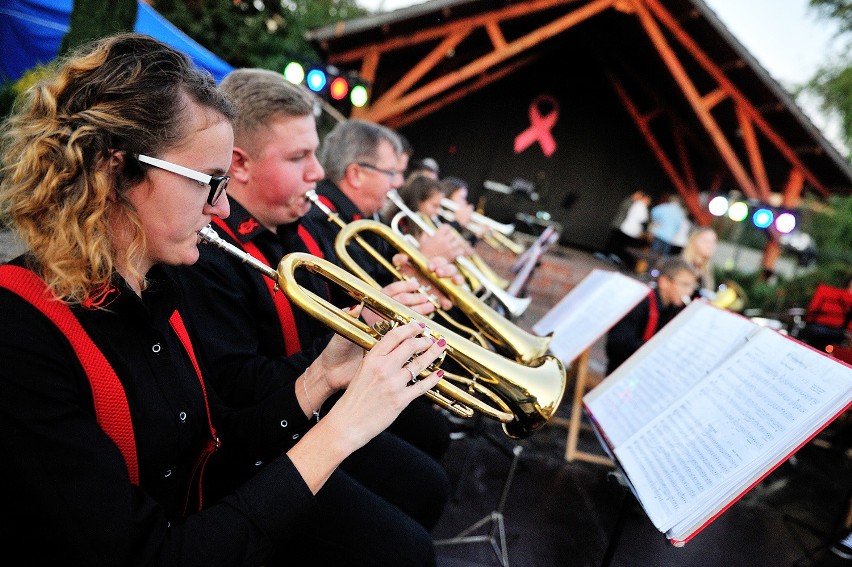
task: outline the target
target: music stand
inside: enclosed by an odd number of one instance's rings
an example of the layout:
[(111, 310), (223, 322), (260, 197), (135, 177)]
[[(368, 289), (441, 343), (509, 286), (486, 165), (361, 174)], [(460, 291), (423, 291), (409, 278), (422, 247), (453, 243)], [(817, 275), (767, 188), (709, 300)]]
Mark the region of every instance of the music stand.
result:
[[(453, 545), (485, 542), (490, 543), (502, 567), (509, 567), (505, 530), (504, 516), (503, 512), (510, 487), (512, 483), (520, 456), (523, 450), (522, 446), (516, 445), (512, 448), (513, 456), (497, 507), (490, 513), (461, 531), (456, 536), (446, 539), (434, 541), (434, 545)], [(490, 523), (491, 527), (487, 534), (475, 535), (469, 535)]]

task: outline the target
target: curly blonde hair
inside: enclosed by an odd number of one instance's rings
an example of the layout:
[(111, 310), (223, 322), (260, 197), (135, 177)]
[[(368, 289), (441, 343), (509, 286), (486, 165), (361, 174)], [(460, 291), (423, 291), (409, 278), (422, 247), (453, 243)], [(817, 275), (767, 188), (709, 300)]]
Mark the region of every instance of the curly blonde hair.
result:
[[(184, 114), (191, 100), (216, 110), (230, 121), (233, 115), (229, 102), (217, 89), (210, 74), (195, 67), (187, 57), (159, 41), (141, 34), (122, 34), (91, 43), (67, 58), (52, 77), (33, 86), (7, 122), (3, 132), (0, 183), (0, 213), (13, 227), (34, 258), (42, 277), (55, 295), (70, 303), (94, 302), (107, 291), (116, 268), (117, 254), (109, 229), (117, 219), (132, 228), (132, 241), (122, 256), (129, 270), (144, 253), (146, 245), (138, 216), (126, 197), (127, 190), (142, 181), (146, 170), (133, 156), (138, 153), (157, 155), (181, 143), (186, 135)], [(111, 162), (116, 151), (124, 154), (123, 166), (117, 169)], [(145, 274), (131, 274), (143, 282)]]

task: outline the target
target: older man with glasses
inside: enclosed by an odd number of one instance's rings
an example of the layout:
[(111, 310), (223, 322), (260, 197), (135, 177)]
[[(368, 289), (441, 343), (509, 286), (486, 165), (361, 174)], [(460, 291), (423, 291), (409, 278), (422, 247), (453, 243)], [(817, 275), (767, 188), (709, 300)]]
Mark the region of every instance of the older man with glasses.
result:
[[(316, 192), (323, 204), (346, 223), (361, 219), (381, 220), (379, 214), (386, 206), (389, 192), (402, 186), (404, 182), (403, 159), (403, 142), (395, 132), (381, 125), (361, 120), (349, 120), (337, 124), (323, 141), (319, 159), (326, 173), (325, 179), (317, 184)], [(315, 239), (322, 242), (333, 242), (339, 231), (338, 225), (327, 221), (328, 213), (314, 206), (307, 216), (314, 222), (309, 223)], [(420, 251), (441, 264), (447, 261), (440, 253), (450, 247), (453, 236), (449, 231), (443, 231), (431, 237), (420, 238)], [(375, 279), (386, 286), (394, 277), (362, 249), (354, 245), (349, 248), (353, 258)], [(363, 238), (385, 257), (390, 260), (394, 253), (389, 244), (372, 234), (365, 234)]]

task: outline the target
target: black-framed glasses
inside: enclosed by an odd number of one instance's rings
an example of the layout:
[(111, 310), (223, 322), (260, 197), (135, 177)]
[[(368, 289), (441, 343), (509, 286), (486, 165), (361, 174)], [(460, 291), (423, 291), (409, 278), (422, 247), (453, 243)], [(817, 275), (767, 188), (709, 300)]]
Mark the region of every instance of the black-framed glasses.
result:
[(357, 166), (379, 172), (385, 175), (390, 179), (392, 179), (398, 176), (402, 177), (404, 172), (394, 169), (385, 169), (381, 168), (369, 163), (363, 162), (356, 162)]
[(182, 176), (196, 181), (202, 184), (209, 186), (210, 190), (207, 199), (209, 205), (214, 206), (226, 189), (230, 179), (228, 175), (213, 176), (182, 166), (160, 159), (141, 154), (135, 154), (136, 159), (141, 162)]

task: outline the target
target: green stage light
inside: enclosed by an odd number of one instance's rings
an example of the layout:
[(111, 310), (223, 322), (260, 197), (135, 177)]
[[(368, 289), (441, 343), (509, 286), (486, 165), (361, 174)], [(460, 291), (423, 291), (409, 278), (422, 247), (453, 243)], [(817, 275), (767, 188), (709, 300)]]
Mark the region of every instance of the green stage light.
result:
[(368, 100), (368, 93), (366, 88), (362, 85), (357, 85), (352, 88), (350, 95), (350, 100), (353, 106), (358, 107), (362, 107), (366, 105)]
[(728, 215), (730, 219), (736, 222), (740, 222), (744, 220), (748, 215), (748, 206), (745, 202), (737, 201), (739, 202), (732, 203), (728, 209)]

